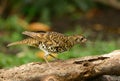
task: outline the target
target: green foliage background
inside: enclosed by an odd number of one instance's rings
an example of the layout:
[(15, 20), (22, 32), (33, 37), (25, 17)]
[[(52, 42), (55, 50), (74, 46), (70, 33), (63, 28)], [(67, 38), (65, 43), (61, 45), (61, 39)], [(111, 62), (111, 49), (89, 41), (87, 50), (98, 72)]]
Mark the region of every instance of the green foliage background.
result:
[[(43, 22), (47, 24), (51, 25), (51, 19), (54, 18), (58, 19), (63, 17), (64, 16), (72, 16), (70, 17), (74, 19), (74, 18), (82, 16), (81, 14), (77, 14), (78, 12), (82, 12), (85, 13), (90, 9), (96, 7), (98, 7), (97, 4), (92, 1), (93, 0), (5, 0), (3, 1), (0, 1), (1, 2), (0, 4), (2, 4), (2, 2), (6, 1), (7, 3), (4, 10), (0, 15), (0, 68), (6, 68), (16, 66), (30, 62), (34, 62), (38, 61), (43, 62), (43, 60), (39, 58), (35, 55), (38, 50), (39, 52), (39, 49), (32, 48), (27, 46), (16, 46), (8, 48), (6, 47), (8, 43), (13, 42), (24, 39), (25, 37), (20, 33), (26, 30), (19, 24), (19, 17), (25, 18), (24, 19), (27, 23), (34, 21), (39, 22)], [(88, 38), (88, 42), (84, 45), (78, 45), (73, 48), (69, 51), (59, 54), (58, 58), (65, 59), (76, 58), (78, 57), (90, 55), (102, 54), (110, 52), (116, 49), (120, 49), (120, 39), (117, 40), (111, 37), (110, 38), (112, 39), (105, 41), (107, 40), (102, 40), (101, 35), (98, 35), (98, 37), (93, 39), (90, 39)], [(73, 34), (77, 33), (76, 34), (83, 31), (80, 26), (78, 29), (77, 26), (75, 31), (69, 31), (69, 30), (64, 33), (67, 35)], [(88, 31), (83, 34), (87, 37), (89, 37), (91, 35), (92, 35), (91, 31)]]

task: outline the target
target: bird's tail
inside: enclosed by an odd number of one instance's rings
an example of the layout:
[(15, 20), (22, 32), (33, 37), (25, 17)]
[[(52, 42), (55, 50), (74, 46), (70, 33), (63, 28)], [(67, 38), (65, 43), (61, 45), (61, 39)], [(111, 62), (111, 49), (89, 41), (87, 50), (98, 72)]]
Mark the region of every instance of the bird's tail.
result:
[(32, 46), (37, 47), (37, 46), (39, 43), (40, 42), (32, 38), (29, 38), (19, 41), (8, 44), (7, 47), (15, 45), (24, 44)]

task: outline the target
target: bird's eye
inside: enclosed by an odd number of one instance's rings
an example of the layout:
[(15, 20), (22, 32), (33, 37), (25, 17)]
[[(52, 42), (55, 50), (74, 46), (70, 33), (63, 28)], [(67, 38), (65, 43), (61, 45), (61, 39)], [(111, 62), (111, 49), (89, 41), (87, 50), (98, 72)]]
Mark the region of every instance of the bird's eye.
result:
[(82, 36), (81, 41), (84, 40), (84, 36), (83, 38)]

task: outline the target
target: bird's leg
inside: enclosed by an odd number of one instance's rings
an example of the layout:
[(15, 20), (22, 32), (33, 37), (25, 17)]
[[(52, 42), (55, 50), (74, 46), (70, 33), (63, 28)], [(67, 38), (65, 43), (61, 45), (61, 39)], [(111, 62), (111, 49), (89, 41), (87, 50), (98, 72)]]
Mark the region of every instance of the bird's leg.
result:
[(47, 56), (49, 55), (45, 55), (44, 58), (44, 59), (50, 68), (52, 68), (52, 67), (49, 63), (47, 59)]
[(60, 60), (61, 59), (57, 58), (51, 54), (48, 54), (56, 60)]

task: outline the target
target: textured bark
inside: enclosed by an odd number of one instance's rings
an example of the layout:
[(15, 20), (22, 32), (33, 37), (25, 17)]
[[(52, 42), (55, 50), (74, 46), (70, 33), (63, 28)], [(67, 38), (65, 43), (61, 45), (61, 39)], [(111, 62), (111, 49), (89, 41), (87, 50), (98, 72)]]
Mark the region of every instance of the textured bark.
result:
[[(60, 61), (50, 62), (50, 63), (52, 66), (52, 68), (49, 68), (47, 64), (45, 63), (34, 62), (22, 65), (21, 66), (8, 69), (1, 69), (0, 72), (0, 81), (113, 81), (120, 80), (117, 76), (119, 76), (120, 74), (120, 50), (116, 50), (111, 53), (102, 55), (103, 56), (90, 56), (79, 58), (72, 59), (64, 61)], [(116, 75), (116, 77), (111, 76), (108, 75)], [(106, 76), (110, 76), (107, 79)], [(111, 79), (110, 77), (114, 77), (112, 78)], [(116, 80), (113, 80), (114, 79)]]

